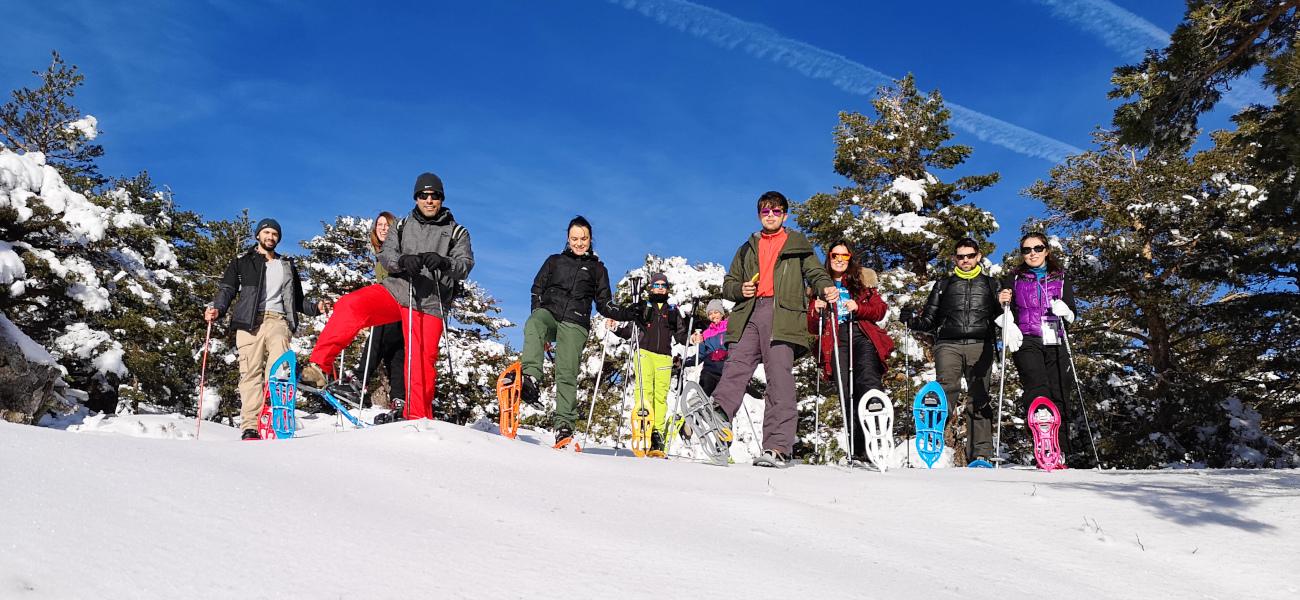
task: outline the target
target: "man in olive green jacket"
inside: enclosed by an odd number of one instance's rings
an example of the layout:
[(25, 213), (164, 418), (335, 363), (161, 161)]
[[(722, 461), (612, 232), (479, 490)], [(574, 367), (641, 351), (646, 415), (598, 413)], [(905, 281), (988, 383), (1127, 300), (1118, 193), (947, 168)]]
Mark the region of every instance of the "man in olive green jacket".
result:
[(746, 386), (759, 364), (763, 364), (767, 380), (767, 392), (763, 428), (763, 454), (753, 460), (756, 466), (785, 467), (793, 450), (797, 420), (797, 407), (792, 369), (795, 358), (807, 351), (812, 340), (807, 329), (805, 283), (822, 291), (828, 302), (838, 301), (838, 294), (832, 280), (814, 253), (811, 244), (802, 233), (785, 229), (784, 223), (788, 215), (788, 201), (780, 192), (768, 191), (757, 202), (761, 231), (753, 234), (737, 251), (723, 283), (723, 298), (737, 303), (729, 320), (726, 338), (729, 354), (713, 397), (730, 420), (741, 407)]

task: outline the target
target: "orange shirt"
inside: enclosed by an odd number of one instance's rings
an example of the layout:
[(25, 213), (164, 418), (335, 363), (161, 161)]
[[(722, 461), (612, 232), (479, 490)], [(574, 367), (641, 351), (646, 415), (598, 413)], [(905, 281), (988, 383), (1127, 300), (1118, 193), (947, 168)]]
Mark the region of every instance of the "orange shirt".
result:
[(759, 279), (757, 283), (757, 297), (774, 297), (774, 271), (777, 260), (788, 236), (783, 226), (779, 231), (771, 234), (761, 233), (758, 247), (759, 269)]

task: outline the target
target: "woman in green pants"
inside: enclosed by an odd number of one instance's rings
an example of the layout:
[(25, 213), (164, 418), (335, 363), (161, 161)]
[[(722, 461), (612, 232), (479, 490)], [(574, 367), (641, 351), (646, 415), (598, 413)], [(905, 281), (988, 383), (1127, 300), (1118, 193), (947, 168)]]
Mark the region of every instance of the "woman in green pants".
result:
[(564, 447), (572, 441), (572, 432), (578, 417), (576, 406), (576, 389), (581, 353), (588, 335), (593, 300), (596, 310), (603, 316), (622, 321), (631, 321), (637, 318), (636, 309), (616, 305), (613, 300), (606, 267), (594, 253), (592, 227), (584, 217), (578, 216), (570, 221), (567, 230), (567, 244), (565, 250), (547, 258), (534, 279), (531, 291), (532, 313), (525, 324), (523, 353), (521, 363), (523, 376), (521, 400), (537, 407), (539, 394), (538, 382), (542, 374), (544, 347), (547, 342), (556, 342), (554, 357), (557, 401), (553, 421), (557, 447)]

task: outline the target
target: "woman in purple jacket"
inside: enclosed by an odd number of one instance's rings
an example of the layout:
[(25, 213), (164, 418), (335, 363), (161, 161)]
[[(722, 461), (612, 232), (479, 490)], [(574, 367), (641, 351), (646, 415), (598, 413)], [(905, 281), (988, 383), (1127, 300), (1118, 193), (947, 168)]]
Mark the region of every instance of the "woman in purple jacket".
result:
[(1026, 234), (1020, 241), (1021, 262), (1004, 280), (998, 301), (1010, 305), (1016, 328), (1003, 337), (1012, 352), (1022, 387), (1021, 410), (1025, 411), (1034, 398), (1044, 396), (1050, 398), (1059, 409), (1062, 423), (1060, 441), (1063, 458), (1070, 451), (1066, 388), (1064, 382), (1068, 376), (1069, 361), (1064, 343), (1064, 326), (1075, 319), (1075, 304), (1071, 284), (1060, 262), (1050, 249), (1045, 235), (1038, 232)]

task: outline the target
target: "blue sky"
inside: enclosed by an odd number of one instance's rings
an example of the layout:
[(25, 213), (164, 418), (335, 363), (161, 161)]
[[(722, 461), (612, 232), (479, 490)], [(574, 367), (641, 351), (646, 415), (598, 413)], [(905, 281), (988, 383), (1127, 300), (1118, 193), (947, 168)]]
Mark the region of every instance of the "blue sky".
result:
[[(372, 216), (380, 210), (409, 211), (413, 177), (428, 169), (444, 177), (448, 206), (473, 235), (478, 263), (472, 275), (503, 301), (506, 316), (521, 324), (528, 311), (528, 285), (545, 256), (562, 248), (564, 223), (580, 212), (594, 223), (596, 248), (615, 275), (640, 264), (646, 252), (724, 263), (754, 225), (753, 201), (770, 188), (797, 200), (844, 183), (832, 170), (833, 132), (839, 110), (867, 111), (876, 79), (913, 72), (921, 89), (937, 88), (968, 117), (956, 140), (974, 146), (974, 156), (957, 174), (1001, 171), (1003, 182), (971, 198), (1000, 221), (996, 257), (1014, 245), (1019, 224), (1042, 207), (1019, 192), (1048, 171), (1063, 148), (1087, 148), (1093, 127), (1108, 124), (1115, 104), (1105, 98), (1112, 68), (1137, 59), (1180, 22), (1183, 2), (1029, 0), (989, 3), (715, 1), (706, 3), (585, 0), (368, 3), (293, 0), (178, 2), (165, 1), (21, 0), (6, 9), (6, 50), (0, 54), (0, 90), (36, 84), (29, 71), (43, 68), (55, 48), (88, 76), (76, 104), (100, 120), (106, 174), (129, 175), (145, 168), (187, 208), (210, 218), (230, 218), (241, 209), (280, 220), (289, 244), (313, 236), (339, 213)], [(1223, 114), (1205, 123), (1222, 126)]]

